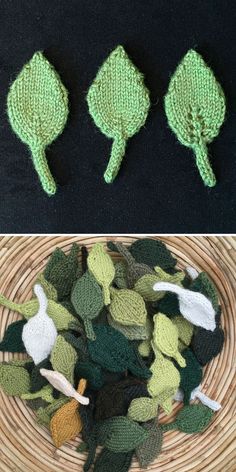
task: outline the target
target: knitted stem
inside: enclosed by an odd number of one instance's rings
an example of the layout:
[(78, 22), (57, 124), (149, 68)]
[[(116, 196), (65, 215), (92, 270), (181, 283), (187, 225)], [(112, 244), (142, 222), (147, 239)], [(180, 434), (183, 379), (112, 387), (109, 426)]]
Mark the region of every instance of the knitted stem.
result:
[(109, 287), (105, 286), (104, 285), (102, 290), (103, 290), (104, 303), (106, 306), (110, 304), (110, 291)]
[(208, 157), (207, 147), (205, 143), (203, 141), (196, 146), (195, 145), (194, 149), (196, 157), (196, 163), (199, 170), (201, 176), (206, 186), (213, 187), (216, 183), (216, 179), (210, 164)]
[(22, 314), (24, 314), (24, 310), (22, 310), (21, 305), (22, 304), (15, 303), (10, 300), (9, 300), (1, 294), (0, 295), (0, 304), (10, 309), (18, 312)]
[(84, 320), (84, 325), (87, 338), (91, 340), (95, 340), (96, 338), (91, 321), (87, 319)]
[(125, 139), (121, 136), (117, 137), (115, 137), (114, 141), (113, 141), (111, 154), (109, 162), (106, 170), (104, 176), (106, 183), (112, 183), (117, 175), (125, 152), (126, 143)]
[(176, 429), (176, 424), (175, 422), (171, 422), (173, 423), (165, 424), (161, 425), (162, 431), (164, 432)]
[(32, 157), (35, 169), (38, 175), (43, 188), (46, 193), (50, 196), (55, 194), (56, 192), (56, 185), (49, 168), (48, 165), (46, 158), (45, 151), (43, 147), (34, 147), (31, 149), (32, 155)]

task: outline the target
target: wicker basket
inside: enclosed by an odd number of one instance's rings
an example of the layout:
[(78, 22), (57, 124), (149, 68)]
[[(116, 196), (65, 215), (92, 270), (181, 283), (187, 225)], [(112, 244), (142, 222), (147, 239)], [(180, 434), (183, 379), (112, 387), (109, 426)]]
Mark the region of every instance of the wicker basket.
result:
[[(207, 272), (218, 288), (223, 309), (222, 322), (226, 335), (226, 339), (223, 352), (204, 369), (203, 391), (212, 398), (220, 402), (223, 407), (214, 417), (213, 421), (204, 433), (195, 435), (188, 435), (178, 432), (165, 433), (162, 453), (149, 469), (158, 472), (209, 472), (236, 472), (235, 445), (235, 422), (233, 415), (236, 403), (235, 392), (236, 380), (234, 371), (236, 344), (236, 317), (235, 313), (236, 301), (236, 240), (232, 237), (171, 237), (161, 237), (178, 259), (180, 268), (190, 265)], [(57, 450), (53, 445), (48, 430), (35, 422), (34, 412), (30, 410), (22, 400), (0, 394), (0, 432), (1, 436), (0, 455), (0, 472), (81, 472), (85, 456), (75, 451), (80, 439), (73, 440)], [(117, 240), (129, 243), (141, 236), (132, 235), (122, 237), (60, 236), (0, 237), (0, 291), (10, 298), (22, 302), (30, 298), (32, 285), (38, 273), (43, 269), (50, 254), (57, 245), (67, 252), (74, 241), (85, 244), (89, 247), (96, 241)], [(2, 337), (8, 324), (20, 318), (18, 314), (0, 306), (0, 333)], [(1, 359), (23, 358), (21, 354), (0, 353)], [(139, 470), (138, 463), (133, 461), (132, 470)], [(173, 417), (179, 407), (176, 402)], [(164, 413), (161, 418), (164, 422)]]

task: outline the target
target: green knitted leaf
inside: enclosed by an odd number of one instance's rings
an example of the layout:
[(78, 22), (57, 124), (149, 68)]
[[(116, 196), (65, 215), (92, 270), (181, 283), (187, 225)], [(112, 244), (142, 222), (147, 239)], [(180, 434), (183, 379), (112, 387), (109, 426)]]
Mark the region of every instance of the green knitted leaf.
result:
[(53, 403), (55, 399), (54, 398), (52, 393), (53, 391), (53, 389), (51, 385), (46, 385), (40, 390), (34, 393), (25, 393), (21, 395), (21, 398), (25, 400), (31, 400), (35, 399), (40, 398), (44, 400), (49, 403)]
[(71, 300), (78, 316), (83, 319), (86, 333), (87, 337), (94, 340), (95, 337), (92, 325), (91, 320), (97, 317), (99, 313), (102, 309), (104, 305), (102, 290), (91, 273), (85, 271), (85, 274), (78, 280), (74, 286), (71, 296)]
[(104, 448), (98, 456), (94, 465), (94, 472), (110, 472), (113, 470), (116, 472), (128, 472), (132, 461), (133, 451), (126, 453), (120, 453), (114, 452), (108, 449)]
[(74, 242), (68, 255), (64, 254), (61, 250), (57, 248), (51, 256), (47, 265), (44, 271), (44, 275), (47, 281), (53, 285), (57, 291), (59, 301), (65, 298), (70, 296), (73, 285), (77, 277), (78, 265), (78, 255), (80, 247)]
[(31, 59), (24, 67), (10, 87), (7, 100), (7, 109), (10, 122), (14, 131), (22, 141), (30, 147), (33, 163), (44, 190), (49, 195), (53, 195), (56, 191), (56, 185), (48, 166), (45, 155), (45, 148), (54, 141), (63, 130), (67, 121), (68, 111), (68, 101), (67, 92), (58, 75), (52, 66), (43, 55), (42, 52), (36, 52)]
[(156, 417), (157, 415), (158, 406), (158, 402), (156, 398), (140, 397), (141, 398), (137, 398), (133, 399), (129, 407), (128, 412), (128, 417), (133, 420), (139, 422), (146, 422)]
[(195, 404), (189, 405), (183, 407), (179, 412), (174, 422), (168, 424), (162, 425), (163, 431), (168, 431), (173, 429), (177, 429), (185, 433), (191, 434), (200, 432), (204, 430), (209, 424), (213, 416), (214, 412), (207, 407), (201, 404)]
[(180, 373), (181, 380), (180, 381), (180, 387), (184, 393), (184, 402), (185, 404), (189, 403), (192, 390), (198, 386), (201, 382), (203, 373), (202, 372), (202, 368), (197, 359), (193, 353), (191, 349), (186, 349), (182, 354), (186, 362), (186, 367), (182, 368), (178, 366), (177, 367)]
[(108, 312), (107, 318), (109, 325), (113, 327), (115, 329), (121, 332), (127, 339), (132, 340), (146, 340), (148, 337), (146, 326), (137, 326), (139, 325), (126, 326), (116, 322)]
[(6, 331), (4, 334), (3, 340), (0, 343), (0, 351), (15, 352), (25, 352), (25, 348), (24, 344), (22, 340), (22, 334), (23, 328), (27, 321), (23, 320), (19, 320), (19, 321), (14, 322), (8, 326)]
[(139, 239), (132, 243), (129, 250), (137, 262), (146, 264), (152, 267), (158, 266), (165, 270), (166, 269), (170, 269), (175, 267), (177, 261), (171, 254), (171, 253), (163, 242), (157, 239), (143, 238), (144, 239)]
[(115, 274), (114, 283), (118, 288), (123, 289), (128, 288), (127, 283), (127, 268), (125, 262), (121, 261), (120, 261), (116, 263), (115, 264)]
[(129, 326), (131, 325), (144, 326), (146, 321), (147, 313), (144, 301), (140, 295), (134, 291), (129, 289), (119, 289), (111, 288), (110, 292), (111, 296), (111, 302), (109, 306), (109, 310), (112, 317), (116, 322), (125, 325)]
[(118, 453), (119, 452), (128, 452), (136, 448), (140, 444), (146, 440), (148, 436), (148, 432), (137, 423), (123, 416), (118, 416), (107, 419), (103, 422), (99, 428), (98, 433), (99, 444), (103, 444), (106, 448)]
[(189, 289), (197, 292), (201, 292), (204, 295), (211, 300), (214, 309), (217, 311), (219, 302), (218, 293), (216, 288), (214, 284), (205, 272), (201, 272), (196, 279), (191, 282)]
[(74, 348), (65, 340), (63, 336), (59, 335), (57, 338), (51, 353), (50, 361), (54, 370), (59, 372), (65, 376), (68, 381), (72, 384), (74, 384), (74, 368), (78, 357), (76, 352)]
[(180, 63), (170, 82), (168, 91), (165, 100), (165, 109), (169, 125), (181, 143), (186, 146), (192, 148), (196, 156), (196, 163), (205, 185), (212, 187), (217, 183), (209, 161), (207, 153), (207, 144), (211, 142), (218, 134), (221, 126), (224, 120), (226, 107), (224, 94), (212, 71), (206, 64), (201, 56), (195, 50), (189, 50)]
[(126, 143), (127, 139), (133, 136), (145, 123), (150, 103), (148, 90), (145, 87), (142, 75), (130, 60), (122, 46), (118, 46), (108, 57), (98, 72), (96, 77), (88, 92), (87, 99), (90, 113), (93, 118), (95, 123), (106, 136), (114, 140), (112, 147), (110, 160), (104, 175), (104, 178), (107, 183), (112, 183), (118, 173), (125, 151)]
[(89, 270), (93, 275), (100, 286), (102, 287), (105, 306), (110, 303), (110, 295), (109, 288), (114, 278), (115, 274), (115, 268), (112, 260), (110, 256), (105, 252), (104, 244), (100, 243), (96, 243), (92, 248), (87, 259), (87, 262)]
[(0, 364), (0, 385), (5, 393), (12, 396), (21, 395), (29, 392), (30, 388), (30, 379), (29, 374), (24, 367), (9, 364)]
[(48, 299), (53, 300), (57, 302), (58, 298), (57, 291), (55, 287), (49, 282), (46, 279), (43, 273), (40, 273), (37, 277), (35, 283), (37, 283), (41, 285)]
[(154, 420), (153, 422), (144, 424), (143, 426), (148, 432), (148, 436), (146, 440), (142, 444), (137, 447), (135, 451), (141, 468), (145, 468), (155, 460), (161, 451), (163, 436), (162, 430)]

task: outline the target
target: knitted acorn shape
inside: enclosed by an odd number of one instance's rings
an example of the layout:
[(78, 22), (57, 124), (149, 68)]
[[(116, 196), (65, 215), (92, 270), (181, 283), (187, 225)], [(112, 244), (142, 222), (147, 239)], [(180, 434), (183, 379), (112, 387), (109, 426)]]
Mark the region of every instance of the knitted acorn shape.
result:
[(129, 289), (122, 289), (118, 290), (113, 288), (110, 289), (111, 298), (111, 302), (109, 306), (109, 310), (112, 317), (116, 322), (122, 325), (131, 325), (144, 326), (146, 321), (147, 313), (144, 301), (140, 295), (134, 291)]
[(88, 256), (87, 262), (89, 270), (93, 275), (100, 286), (102, 287), (105, 306), (110, 303), (110, 293), (109, 288), (114, 278), (115, 274), (115, 270), (113, 262), (110, 256), (106, 253), (104, 248), (104, 244), (100, 243), (96, 243), (92, 248)]
[(168, 291), (177, 294), (179, 302), (179, 308), (182, 315), (195, 326), (200, 326), (213, 332), (216, 326), (215, 319), (215, 311), (210, 300), (200, 293), (189, 290), (167, 282), (159, 282), (154, 285), (153, 289), (157, 291)]
[(150, 104), (149, 94), (144, 84), (142, 75), (130, 60), (122, 46), (118, 46), (108, 57), (98, 72), (96, 77), (88, 92), (87, 99), (90, 113), (99, 129), (109, 138), (113, 138), (113, 142), (110, 160), (104, 175), (104, 178), (107, 183), (112, 183), (118, 173), (125, 152), (126, 140), (139, 131), (140, 127), (144, 125)]
[(7, 109), (9, 120), (14, 131), (22, 141), (30, 147), (33, 163), (43, 188), (48, 195), (53, 195), (56, 191), (56, 185), (48, 166), (45, 155), (45, 148), (52, 143), (63, 130), (67, 121), (68, 111), (68, 99), (67, 92), (58, 75), (54, 69), (41, 52), (36, 52), (31, 59), (24, 67), (11, 86), (7, 98)]
[(179, 140), (182, 144), (193, 149), (196, 157), (196, 163), (203, 181), (207, 186), (212, 187), (217, 183), (209, 161), (207, 153), (207, 144), (211, 142), (218, 134), (225, 117), (225, 98), (221, 87), (215, 78), (212, 71), (206, 64), (200, 54), (193, 50), (189, 50), (180, 63), (170, 82), (167, 94), (165, 98), (165, 109), (169, 125)]
[(92, 325), (91, 320), (97, 317), (99, 313), (102, 309), (104, 305), (102, 291), (92, 274), (86, 272), (82, 277), (78, 279), (72, 291), (71, 300), (78, 316), (84, 321), (84, 325), (87, 337), (90, 339), (94, 339), (95, 337)]
[(162, 429), (164, 432), (169, 430), (176, 429), (189, 434), (197, 433), (205, 430), (210, 422), (213, 416), (214, 412), (210, 409), (203, 405), (199, 404), (194, 404), (192, 405), (188, 405), (183, 407), (179, 412), (174, 422), (168, 424), (162, 425)]
[(181, 367), (185, 367), (186, 363), (185, 360), (179, 352), (178, 349), (178, 330), (171, 320), (163, 314), (160, 313), (154, 316), (154, 324), (153, 341), (158, 349), (167, 356), (172, 357), (176, 360)]

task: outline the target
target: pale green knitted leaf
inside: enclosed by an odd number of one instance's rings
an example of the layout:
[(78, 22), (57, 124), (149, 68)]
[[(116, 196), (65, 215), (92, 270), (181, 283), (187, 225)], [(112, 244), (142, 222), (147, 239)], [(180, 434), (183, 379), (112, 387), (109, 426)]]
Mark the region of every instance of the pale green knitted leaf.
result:
[(74, 383), (74, 368), (78, 357), (76, 352), (74, 348), (65, 340), (63, 336), (59, 335), (57, 338), (51, 353), (50, 361), (54, 370), (55, 371), (59, 372), (65, 376), (68, 381), (72, 384)]
[(119, 170), (125, 152), (126, 140), (139, 131), (140, 127), (144, 125), (150, 104), (149, 94), (144, 84), (142, 75), (131, 61), (122, 46), (118, 46), (108, 57), (98, 72), (96, 77), (88, 92), (87, 99), (90, 113), (96, 124), (107, 137), (114, 139), (110, 160), (104, 176), (106, 182), (111, 183), (115, 178)]
[(207, 143), (210, 143), (218, 134), (225, 117), (225, 97), (220, 85), (216, 80), (212, 71), (206, 64), (201, 56), (195, 50), (189, 50), (179, 65), (170, 82), (167, 94), (165, 98), (165, 109), (169, 125), (183, 145), (190, 147), (194, 150), (196, 157), (196, 163), (205, 185), (212, 187), (216, 184), (216, 180), (207, 156)]
[(43, 188), (48, 195), (53, 195), (56, 191), (56, 185), (49, 169), (45, 155), (45, 148), (54, 141), (59, 134), (63, 131), (67, 120), (68, 112), (68, 101), (67, 92), (58, 75), (54, 69), (41, 52), (36, 52), (28, 63), (23, 68), (11, 86), (8, 94), (7, 103), (7, 109), (10, 122), (13, 129), (20, 139), (30, 147), (35, 168), (37, 172)]

